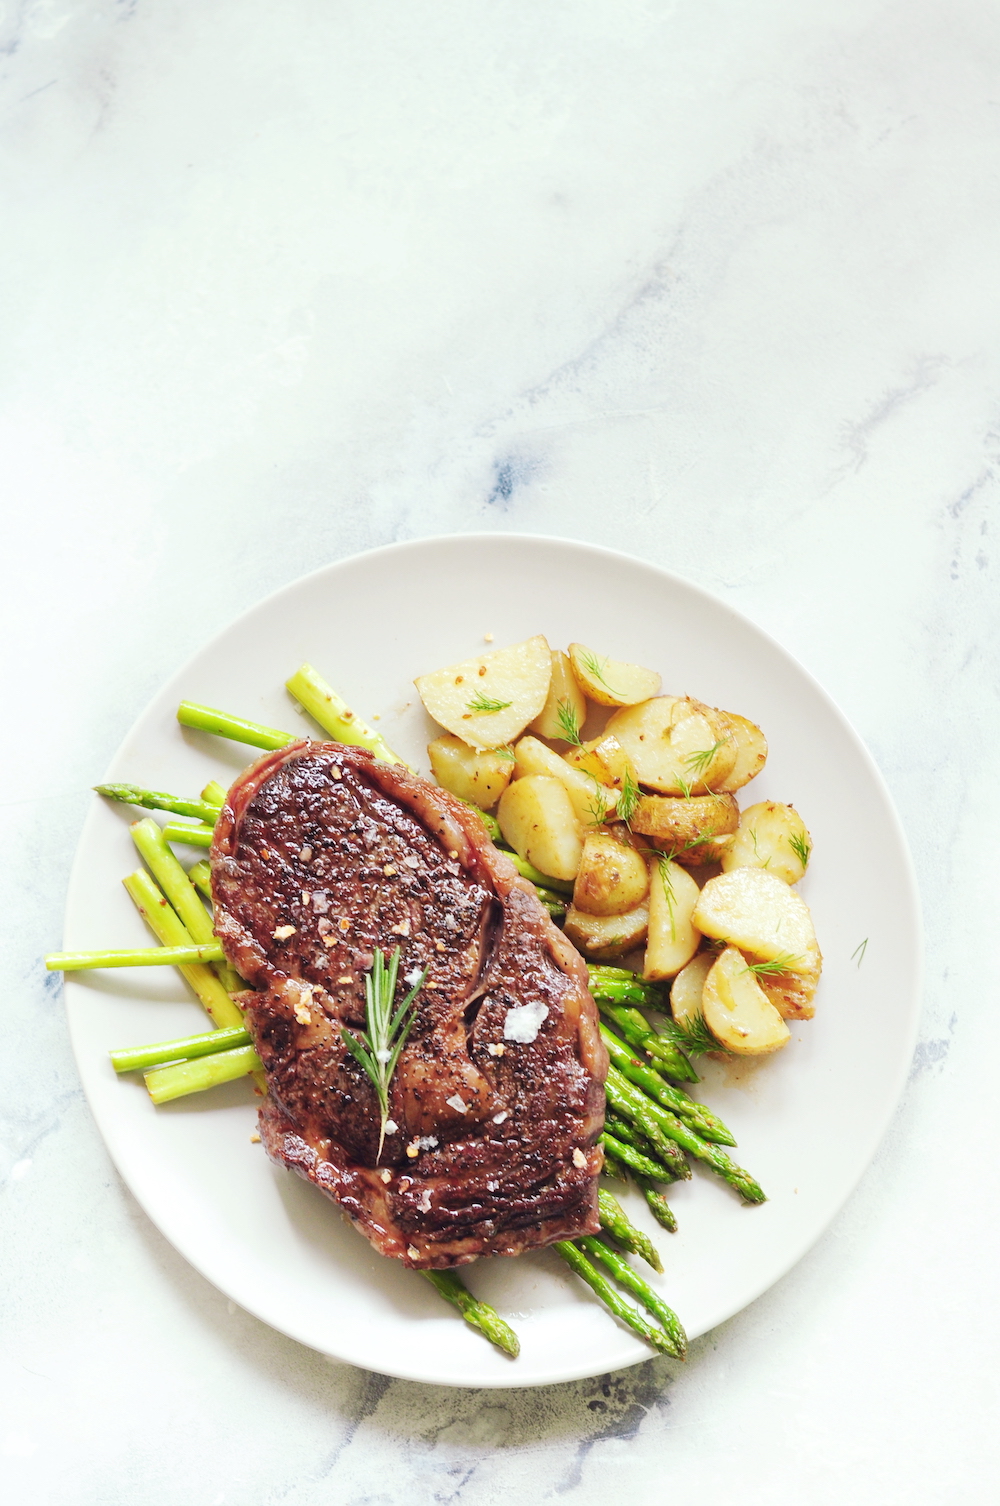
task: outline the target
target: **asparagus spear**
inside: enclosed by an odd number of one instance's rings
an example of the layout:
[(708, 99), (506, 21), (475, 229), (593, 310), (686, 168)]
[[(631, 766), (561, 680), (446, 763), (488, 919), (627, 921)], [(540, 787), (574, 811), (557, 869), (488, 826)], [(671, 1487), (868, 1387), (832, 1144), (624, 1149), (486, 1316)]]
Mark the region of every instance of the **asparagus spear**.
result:
[(601, 1240), (592, 1236), (587, 1236), (579, 1239), (579, 1247), (610, 1270), (617, 1280), (634, 1294), (659, 1322), (666, 1335), (673, 1341), (675, 1358), (684, 1360), (687, 1352), (687, 1339), (686, 1334), (677, 1316), (640, 1275), (628, 1263), (624, 1258)]
[(202, 860), (192, 866), (188, 871), (188, 878), (207, 899), (212, 900), (211, 882), (211, 871), (209, 862)]
[(262, 1065), (253, 1045), (244, 1045), (233, 1049), (220, 1051), (198, 1058), (157, 1067), (145, 1073), (145, 1083), (153, 1102), (158, 1105), (191, 1093), (201, 1091), (261, 1070)]
[[(130, 831), (136, 846), (194, 942), (203, 943), (215, 940), (213, 924), (195, 887), (169, 847), (163, 831), (150, 817), (131, 825)], [(216, 969), (227, 992), (237, 991), (243, 986), (238, 974), (223, 960)]]
[(148, 790), (141, 787), (125, 783), (113, 783), (94, 786), (95, 792), (114, 800), (151, 809), (157, 809), (184, 816), (191, 817), (210, 825), (217, 819), (218, 809), (203, 798), (197, 800), (180, 798), (167, 793)]
[(660, 1192), (642, 1175), (638, 1175), (635, 1180), (640, 1188), (653, 1215), (662, 1226), (670, 1232), (676, 1232), (678, 1226), (676, 1218), (668, 1204), (664, 1195)]
[(563, 894), (572, 894), (574, 886), (573, 881), (564, 881), (545, 874), (541, 872), (513, 851), (505, 854), (513, 863), (520, 875), (537, 886)]
[(658, 1181), (672, 1181), (677, 1179), (675, 1172), (664, 1165), (653, 1160), (634, 1147), (619, 1140), (605, 1131), (599, 1138), (599, 1142), (603, 1147), (607, 1156), (636, 1172)]
[(676, 1357), (676, 1346), (673, 1340), (662, 1330), (648, 1323), (636, 1309), (622, 1299), (610, 1282), (601, 1274), (577, 1245), (568, 1241), (556, 1242), (552, 1247), (574, 1271), (584, 1280), (611, 1311), (617, 1317), (658, 1350)]
[(178, 707), (177, 718), (180, 723), (191, 728), (212, 733), (270, 751), (276, 750), (298, 740), (295, 735), (264, 726), (200, 704), (184, 701)]
[(182, 825), (178, 823), (166, 823), (161, 829), (166, 841), (172, 843), (179, 843), (199, 847), (206, 848), (211, 847), (214, 833), (212, 827), (205, 825)]
[(629, 1251), (639, 1255), (658, 1272), (663, 1270), (658, 1252), (649, 1237), (632, 1224), (624, 1210), (615, 1198), (603, 1188), (598, 1191), (598, 1202), (601, 1227)]
[(44, 960), (47, 970), (75, 971), (83, 969), (157, 965), (177, 965), (216, 962), (223, 958), (221, 944), (214, 940), (208, 944), (116, 950), (52, 953), (46, 955)]
[(431, 1283), (442, 1297), (457, 1308), (467, 1323), (505, 1353), (515, 1359), (519, 1354), (520, 1344), (516, 1334), (492, 1307), (475, 1299), (454, 1272), (441, 1270), (424, 1270), (420, 1273)]
[(591, 992), (602, 1014), (616, 1025), (630, 1044), (651, 1056), (664, 1072), (682, 1081), (700, 1081), (698, 1075), (682, 1051), (676, 1046), (665, 1040), (652, 1030), (645, 1018), (637, 1009), (617, 1005), (607, 999), (600, 984), (591, 983)]
[(309, 663), (302, 665), (286, 683), (286, 688), (312, 718), (336, 741), (350, 745), (365, 747), (386, 763), (405, 765), (405, 761), (390, 748), (380, 733), (369, 727), (356, 715)]
[[(659, 1149), (664, 1135), (717, 1172), (749, 1203), (761, 1203), (767, 1198), (754, 1179), (719, 1147), (704, 1140), (674, 1115), (650, 1101), (611, 1065), (606, 1086), (609, 1100), (618, 1113), (634, 1122)], [(658, 1138), (654, 1139), (650, 1128), (657, 1130)]]
[(226, 803), (227, 791), (218, 781), (211, 780), (201, 792), (201, 800), (219, 809)]
[[(167, 947), (193, 946), (192, 938), (160, 890), (145, 870), (139, 870), (123, 880), (126, 890), (158, 939)], [(180, 969), (215, 1024), (220, 1027), (242, 1026), (242, 1014), (211, 967), (204, 964), (185, 964)]]
[(168, 1063), (174, 1063), (249, 1044), (250, 1036), (244, 1028), (235, 1026), (144, 1046), (120, 1049), (109, 1053), (114, 1070), (119, 1074), (137, 1070), (142, 1070)]
[(486, 827), (492, 841), (497, 844), (502, 838), (499, 823), (493, 815), (471, 802), (464, 801), (481, 819)]
[(685, 1094), (668, 1083), (653, 1070), (640, 1061), (623, 1045), (622, 1041), (602, 1025), (600, 1029), (611, 1060), (623, 1075), (661, 1105), (674, 1113), (706, 1139), (728, 1146), (736, 1145), (736, 1141), (723, 1123), (706, 1106), (696, 1103)]
[(686, 1173), (679, 1170), (680, 1164), (686, 1164), (675, 1138), (665, 1133), (655, 1114), (665, 1113), (623, 1077), (612, 1064), (605, 1085), (607, 1101), (619, 1116), (632, 1122), (653, 1146), (658, 1157), (667, 1165), (677, 1165), (679, 1176), (690, 1175), (690, 1169)]

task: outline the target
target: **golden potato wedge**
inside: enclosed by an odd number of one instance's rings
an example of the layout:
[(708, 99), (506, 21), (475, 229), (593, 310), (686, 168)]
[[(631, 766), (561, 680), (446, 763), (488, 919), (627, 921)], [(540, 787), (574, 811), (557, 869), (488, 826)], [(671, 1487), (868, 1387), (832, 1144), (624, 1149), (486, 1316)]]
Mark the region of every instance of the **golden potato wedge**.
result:
[(821, 971), (821, 959), (817, 950), (814, 969), (807, 974), (796, 974), (788, 972), (757, 974), (758, 981), (769, 1000), (784, 1019), (812, 1019), (815, 1013), (814, 999)]
[(805, 874), (812, 845), (808, 831), (802, 819), (792, 806), (764, 800), (743, 810), (735, 837), (722, 858), (723, 870), (727, 872), (742, 867), (755, 867), (765, 869), (792, 885)]
[(648, 837), (652, 845), (670, 854), (679, 862), (693, 866), (717, 860), (728, 850), (728, 844), (713, 840), (736, 832), (739, 822), (739, 810), (734, 798), (726, 793), (703, 796), (640, 796), (629, 823), (633, 832)]
[(610, 961), (623, 956), (642, 944), (648, 933), (649, 907), (644, 903), (626, 914), (611, 916), (594, 916), (580, 910), (573, 905), (567, 908), (564, 924), (565, 934), (585, 957), (597, 960)]
[(717, 957), (715, 951), (698, 952), (687, 965), (683, 967), (673, 980), (670, 991), (671, 1012), (675, 1020), (683, 1021), (702, 1012), (702, 997), (705, 980)]
[(702, 996), (702, 1013), (712, 1034), (731, 1051), (744, 1055), (765, 1054), (782, 1048), (791, 1036), (784, 1019), (770, 1002), (741, 952), (734, 947), (726, 947), (714, 963), (705, 980)]
[(569, 645), (569, 655), (573, 671), (585, 696), (600, 705), (612, 707), (622, 707), (636, 704), (658, 694), (661, 686), (661, 678), (659, 674), (630, 663), (599, 656), (582, 644), (574, 643)]
[(559, 779), (565, 786), (581, 826), (598, 826), (613, 813), (618, 797), (617, 791), (600, 784), (594, 777), (570, 765), (538, 739), (529, 735), (520, 739), (514, 747), (514, 779), (533, 774), (543, 774)]
[(530, 724), (529, 731), (540, 737), (572, 742), (571, 733), (578, 737), (587, 715), (586, 701), (573, 672), (568, 655), (560, 650), (552, 651), (552, 670), (548, 694), (540, 715)]
[(784, 971), (808, 976), (816, 966), (819, 952), (810, 911), (802, 897), (780, 878), (761, 868), (738, 868), (709, 879), (701, 891), (693, 916), (693, 923), (705, 935), (725, 941), (747, 953), (756, 961), (780, 961)]
[(691, 919), (701, 894), (697, 884), (684, 868), (664, 856), (651, 863), (649, 899), (649, 928), (644, 966), (644, 978), (655, 980), (673, 977), (694, 958), (702, 936)]
[(450, 732), (481, 750), (512, 742), (541, 711), (547, 698), (552, 672), (552, 654), (544, 636), (539, 636), (417, 677), (414, 683), (428, 713)]
[(432, 771), (438, 783), (462, 800), (488, 810), (494, 806), (511, 779), (514, 768), (513, 750), (506, 748), (477, 750), (453, 734), (445, 734), (427, 746)]
[(594, 833), (586, 836), (573, 894), (574, 907), (588, 914), (599, 916), (621, 915), (636, 908), (646, 897), (649, 886), (649, 873), (643, 858), (632, 848), (603, 833)]
[(661, 696), (618, 711), (609, 720), (604, 734), (615, 738), (632, 764), (640, 784), (663, 794), (684, 796), (709, 793), (731, 772), (736, 756), (735, 739), (720, 717), (710, 708), (688, 698)]
[(501, 796), (497, 812), (497, 818), (503, 837), (520, 857), (545, 874), (566, 881), (575, 879), (582, 855), (583, 843), (579, 824), (565, 783), (548, 775), (534, 774), (512, 781)]
[(766, 762), (768, 751), (767, 742), (761, 729), (747, 719), (732, 712), (719, 712), (721, 717), (732, 733), (736, 743), (736, 757), (733, 767), (725, 779), (715, 786), (719, 791), (731, 793), (743, 787), (760, 772)]
[(601, 734), (601, 736), (568, 750), (562, 757), (572, 766), (590, 774), (604, 784), (621, 789), (628, 779), (637, 784), (635, 772), (630, 759), (614, 735)]

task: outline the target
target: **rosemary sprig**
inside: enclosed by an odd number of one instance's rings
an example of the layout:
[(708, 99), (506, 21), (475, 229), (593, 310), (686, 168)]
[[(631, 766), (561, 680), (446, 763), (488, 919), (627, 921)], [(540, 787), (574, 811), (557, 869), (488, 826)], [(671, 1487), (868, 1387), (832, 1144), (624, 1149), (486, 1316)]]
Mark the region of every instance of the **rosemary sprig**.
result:
[(508, 708), (513, 703), (509, 701), (502, 701), (490, 698), (477, 693), (467, 704), (467, 709), (471, 712), (477, 714), (495, 714)]
[(397, 945), (387, 963), (381, 948), (374, 948), (372, 967), (365, 977), (366, 1011), (366, 1029), (359, 1037), (342, 1026), (341, 1031), (345, 1045), (367, 1074), (376, 1092), (380, 1110), (380, 1129), (377, 1162), (382, 1152), (389, 1115), (389, 1084), (415, 1017), (414, 1001), (426, 978), (428, 967), (424, 968), (399, 1007), (393, 1012), (401, 950)]
[(629, 827), (636, 810), (640, 797), (640, 790), (631, 767), (627, 767), (625, 772), (616, 809), (617, 816)]
[(560, 734), (563, 740), (575, 746), (582, 746), (580, 735), (580, 726), (568, 698), (564, 697), (559, 700), (557, 708), (557, 718), (560, 728)]
[(701, 1012), (697, 1011), (681, 1019), (668, 1019), (659, 1027), (659, 1033), (663, 1038), (691, 1055), (703, 1054), (709, 1052), (719, 1052), (727, 1054), (734, 1054), (712, 1034)]
[(788, 838), (789, 845), (805, 869), (807, 868), (812, 848), (805, 835), (801, 833), (797, 833)]

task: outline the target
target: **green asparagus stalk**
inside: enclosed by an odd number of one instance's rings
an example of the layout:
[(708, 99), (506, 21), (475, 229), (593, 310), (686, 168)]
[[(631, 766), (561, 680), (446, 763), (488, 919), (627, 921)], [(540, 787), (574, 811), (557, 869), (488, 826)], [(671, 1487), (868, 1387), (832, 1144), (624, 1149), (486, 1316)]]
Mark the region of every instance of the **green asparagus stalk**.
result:
[(636, 1181), (642, 1192), (651, 1211), (661, 1226), (671, 1232), (677, 1232), (677, 1221), (664, 1195), (656, 1188), (643, 1175), (637, 1175)]
[(705, 1139), (733, 1147), (736, 1141), (725, 1125), (705, 1106), (695, 1102), (682, 1092), (666, 1082), (659, 1074), (641, 1062), (605, 1026), (601, 1025), (601, 1034), (609, 1053), (609, 1057), (622, 1074), (662, 1106), (672, 1111)]
[(184, 726), (222, 736), (232, 740), (273, 752), (299, 739), (294, 735), (240, 718), (213, 708), (185, 701), (178, 706), (177, 719)]
[(502, 839), (499, 823), (493, 815), (471, 802), (464, 801), (482, 820), (492, 841), (496, 843)]
[(605, 998), (599, 985), (591, 984), (591, 991), (602, 1014), (617, 1026), (627, 1041), (637, 1049), (642, 1050), (652, 1057), (662, 1071), (679, 1080), (696, 1082), (700, 1080), (697, 1073), (681, 1050), (663, 1039), (655, 1032), (637, 1009), (616, 1005)]
[(622, 1207), (614, 1197), (604, 1189), (598, 1191), (598, 1202), (601, 1227), (626, 1249), (640, 1256), (658, 1272), (662, 1271), (662, 1264), (658, 1252), (647, 1235), (633, 1225)]
[[(139, 870), (124, 879), (124, 886), (141, 914), (159, 940), (167, 947), (194, 945), (193, 940), (161, 891), (145, 870)], [(204, 964), (185, 964), (179, 969), (202, 1003), (215, 1025), (221, 1027), (242, 1026), (242, 1014), (225, 989), (212, 967)]]
[(55, 953), (47, 954), (44, 960), (47, 970), (73, 971), (86, 969), (160, 965), (176, 965), (217, 962), (223, 958), (221, 944), (214, 940), (210, 943), (196, 945), (115, 950)]
[(286, 683), (287, 690), (320, 727), (338, 742), (366, 748), (382, 761), (392, 764), (406, 764), (404, 760), (389, 747), (382, 735), (364, 723), (311, 665), (307, 663), (302, 665)]
[[(215, 940), (213, 923), (196, 888), (170, 849), (163, 830), (149, 817), (131, 825), (130, 831), (136, 846), (157, 882), (176, 911), (188, 933), (198, 944)], [(235, 970), (223, 959), (216, 968), (224, 988), (230, 993), (237, 991), (244, 985)]]
[(632, 1292), (659, 1323), (664, 1332), (674, 1345), (673, 1352), (676, 1358), (683, 1360), (687, 1352), (687, 1336), (676, 1314), (622, 1256), (598, 1238), (587, 1236), (578, 1240), (579, 1247), (610, 1270), (618, 1282)]
[(579, 1277), (586, 1282), (611, 1312), (656, 1349), (676, 1357), (676, 1344), (663, 1330), (648, 1323), (640, 1313), (623, 1299), (607, 1279), (588, 1259), (582, 1250), (574, 1243), (563, 1241), (555, 1243), (552, 1247)]
[(666, 1113), (632, 1085), (611, 1065), (605, 1085), (607, 1100), (617, 1115), (630, 1121), (654, 1147), (657, 1157), (667, 1165), (677, 1165), (679, 1177), (690, 1176), (690, 1168), (686, 1173), (680, 1171), (680, 1163), (686, 1164), (675, 1137), (666, 1134), (657, 1116)]
[(145, 1073), (145, 1083), (153, 1102), (157, 1105), (228, 1082), (262, 1069), (262, 1065), (252, 1045), (245, 1045), (234, 1049), (221, 1051), (190, 1060), (157, 1067)]
[(230, 1027), (145, 1046), (120, 1049), (109, 1053), (114, 1070), (119, 1074), (187, 1060), (250, 1044), (250, 1035), (241, 1027)]
[(513, 1359), (519, 1355), (520, 1345), (517, 1335), (492, 1307), (475, 1299), (453, 1271), (425, 1270), (420, 1273), (431, 1283), (442, 1297), (456, 1307), (469, 1326), (479, 1332), (493, 1344)]
[(201, 799), (218, 810), (226, 803), (227, 791), (218, 781), (211, 780), (201, 792)]
[(564, 881), (542, 873), (513, 851), (505, 854), (513, 863), (519, 874), (537, 886), (563, 894), (572, 894), (574, 886), (573, 881)]
[(178, 823), (166, 823), (161, 829), (165, 839), (169, 843), (180, 844), (203, 848), (209, 848), (212, 844), (214, 832), (211, 827), (204, 825), (182, 825)]
[[(704, 1140), (674, 1115), (650, 1101), (612, 1065), (606, 1085), (608, 1100), (620, 1115), (631, 1120), (659, 1148), (664, 1137), (669, 1138), (720, 1175), (749, 1203), (761, 1203), (767, 1198), (754, 1179), (719, 1147)], [(652, 1137), (651, 1129), (656, 1130), (657, 1138)]]
[(631, 1145), (623, 1142), (605, 1131), (599, 1138), (599, 1142), (604, 1148), (606, 1157), (627, 1167), (632, 1171), (646, 1176), (660, 1182), (677, 1180), (676, 1173), (661, 1163), (655, 1161)]
[(188, 878), (208, 900), (212, 901), (211, 878), (211, 871), (209, 863), (205, 860), (201, 860), (192, 866), (188, 871)]
[(218, 817), (218, 809), (204, 799), (187, 799), (125, 783), (113, 783), (94, 786), (95, 792), (114, 800), (151, 809), (157, 809), (183, 816), (194, 818), (211, 826)]

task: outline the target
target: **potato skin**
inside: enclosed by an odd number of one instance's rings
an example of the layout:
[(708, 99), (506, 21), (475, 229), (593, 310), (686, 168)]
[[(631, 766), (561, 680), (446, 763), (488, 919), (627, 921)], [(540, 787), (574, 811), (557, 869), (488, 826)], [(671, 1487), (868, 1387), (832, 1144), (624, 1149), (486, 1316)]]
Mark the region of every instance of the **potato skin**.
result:
[(715, 786), (718, 790), (731, 793), (743, 787), (761, 771), (767, 761), (768, 747), (766, 739), (761, 729), (746, 718), (734, 713), (718, 711), (717, 714), (730, 731), (736, 743), (736, 758), (732, 769), (726, 777)]
[(624, 915), (599, 917), (588, 914), (571, 905), (567, 910), (564, 923), (565, 934), (585, 957), (597, 960), (611, 961), (623, 956), (641, 944), (646, 938), (649, 919), (649, 907), (644, 903)]
[[(740, 818), (737, 833), (722, 859), (723, 870), (727, 872), (742, 867), (753, 867), (765, 869), (790, 884), (797, 882), (805, 873), (812, 845), (805, 823), (792, 806), (764, 800), (746, 808)], [(804, 852), (806, 861), (801, 860)]]
[(513, 758), (508, 749), (477, 750), (453, 734), (446, 734), (429, 744), (427, 749), (432, 770), (438, 783), (461, 799), (488, 811), (495, 805), (510, 781), (514, 766)]
[(604, 833), (594, 833), (585, 838), (582, 857), (574, 888), (573, 903), (578, 910), (597, 916), (622, 915), (634, 909), (645, 899), (649, 886), (649, 877), (646, 864), (636, 851)]
[(815, 997), (821, 970), (821, 961), (817, 952), (814, 970), (807, 974), (782, 973), (760, 976), (758, 980), (769, 1001), (785, 1019), (812, 1019), (815, 1014)]
[(641, 796), (629, 824), (633, 832), (649, 837), (651, 844), (661, 850), (672, 854), (675, 860), (690, 866), (699, 866), (705, 862), (716, 861), (727, 845), (708, 840), (735, 832), (739, 824), (739, 808), (731, 794), (712, 794), (705, 796)]

